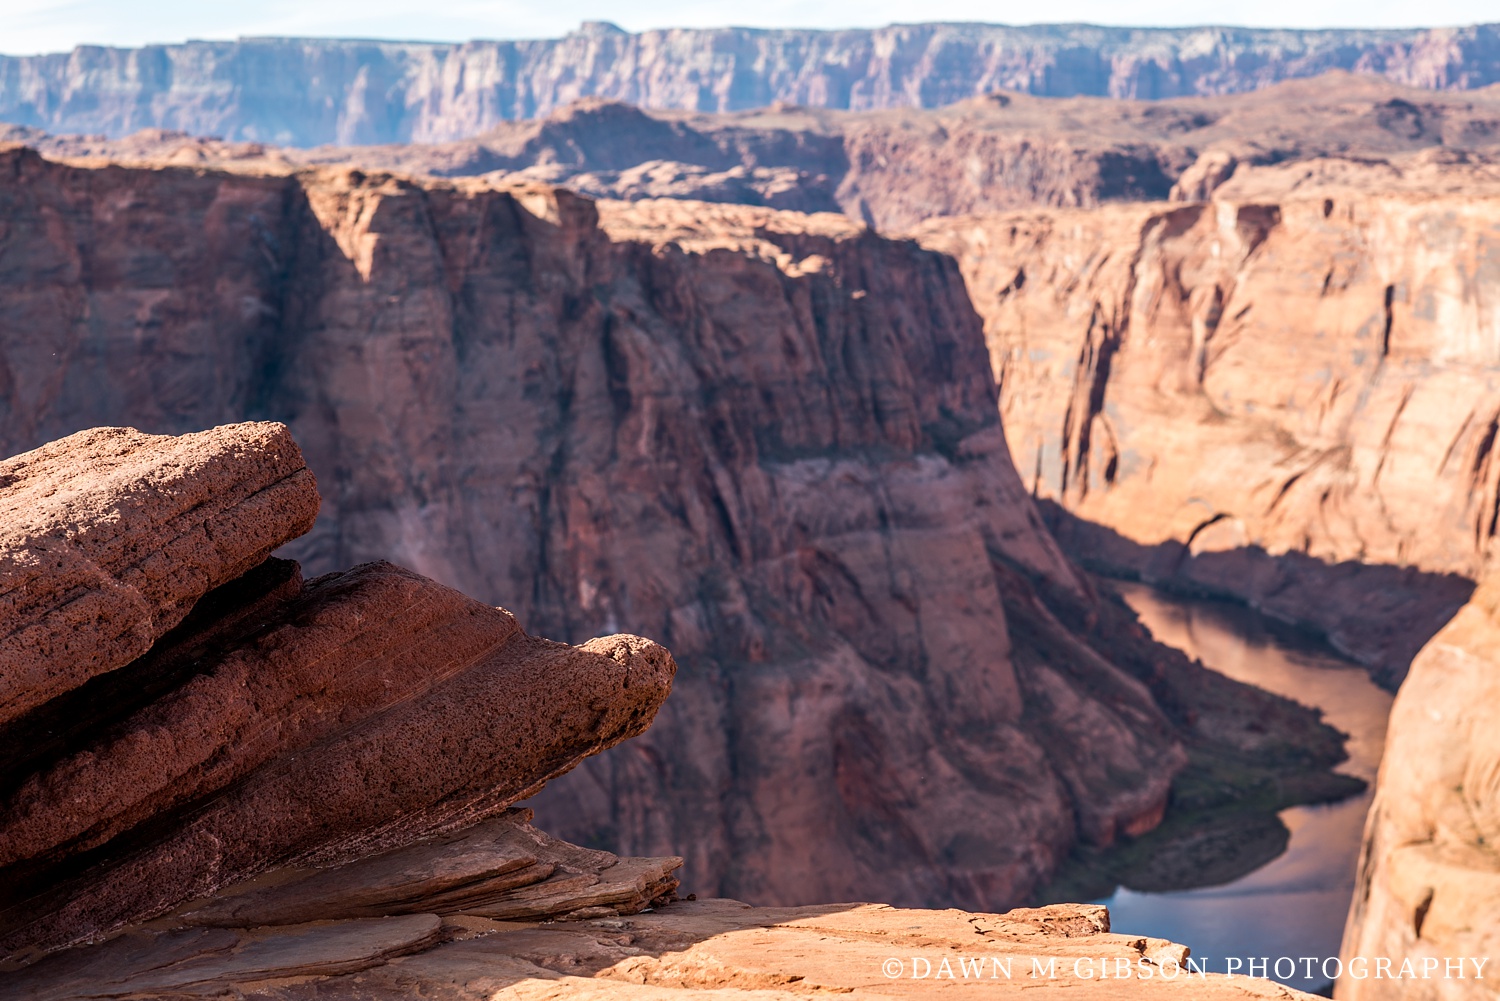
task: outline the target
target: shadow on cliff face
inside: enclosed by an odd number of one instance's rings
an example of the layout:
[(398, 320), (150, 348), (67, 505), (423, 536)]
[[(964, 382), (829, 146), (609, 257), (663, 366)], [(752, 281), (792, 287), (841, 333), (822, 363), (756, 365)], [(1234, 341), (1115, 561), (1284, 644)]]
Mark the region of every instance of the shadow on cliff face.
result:
[(1073, 560), (1101, 575), (1134, 579), (1190, 596), (1228, 599), (1245, 603), (1286, 626), (1289, 637), (1300, 630), (1367, 668), (1375, 682), (1392, 692), (1400, 685), (1414, 656), (1466, 603), (1476, 584), (1461, 575), (1432, 573), (1409, 567), (1349, 562), (1330, 564), (1298, 552), (1274, 555), (1257, 546), (1195, 554), (1182, 542), (1172, 541), (1153, 546), (1140, 544), (1103, 525), (1081, 519), (1053, 501), (1041, 499), (1037, 505), (1054, 536)]

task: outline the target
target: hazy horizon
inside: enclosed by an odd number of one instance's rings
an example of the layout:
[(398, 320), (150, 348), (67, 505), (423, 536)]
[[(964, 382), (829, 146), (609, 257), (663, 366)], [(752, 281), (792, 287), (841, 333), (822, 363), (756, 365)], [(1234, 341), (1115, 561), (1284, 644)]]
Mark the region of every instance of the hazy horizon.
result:
[(313, 6), (278, 0), (201, 5), (178, 0), (161, 3), (111, 3), (106, 0), (13, 0), (0, 50), (6, 56), (67, 52), (82, 44), (121, 47), (260, 37), (283, 37), (453, 43), (474, 40), (548, 39), (569, 33), (586, 21), (608, 21), (632, 32), (671, 28), (869, 29), (904, 23), (963, 22), (1022, 27), (1081, 23), (1104, 27), (1169, 28), (1207, 27), (1306, 30), (1393, 30), (1468, 26), (1495, 20), (1495, 9), (1488, 0), (1435, 0), (1423, 7), (1424, 18), (1414, 23), (1411, 5), (1403, 0), (1276, 0), (1206, 4), (1198, 0), (1152, 0), (1126, 5), (1098, 0), (1061, 0), (1049, 6), (1047, 19), (1034, 19), (1032, 5), (955, 0), (923, 6), (917, 18), (911, 5), (884, 0), (856, 5), (846, 0), (814, 5), (778, 0), (760, 4), (749, 18), (743, 6), (718, 0), (708, 3), (659, 0), (629, 6), (592, 0), (562, 0), (543, 10), (517, 3), (461, 0), (443, 5), (440, 13), (410, 0), (337, 0)]

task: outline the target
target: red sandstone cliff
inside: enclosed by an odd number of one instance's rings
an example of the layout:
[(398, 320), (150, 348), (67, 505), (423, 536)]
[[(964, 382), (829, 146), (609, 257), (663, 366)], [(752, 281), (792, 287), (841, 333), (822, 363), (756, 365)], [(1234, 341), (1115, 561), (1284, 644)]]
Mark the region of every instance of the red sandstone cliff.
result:
[[(1492, 163), (1460, 154), (1428, 153), (1389, 159), (1322, 159), (1240, 170), (1205, 202), (1111, 207), (1090, 212), (1038, 212), (929, 222), (921, 231), (923, 244), (956, 254), (986, 324), (1011, 447), (1034, 492), (1056, 501), (1060, 537), (1074, 552), (1118, 569), (1249, 599), (1271, 613), (1321, 629), (1392, 688), (1402, 680), (1366, 838), (1342, 958), (1437, 964), (1496, 960), (1495, 756), (1495, 601), (1487, 584), (1465, 605), (1473, 580), (1492, 573), (1497, 519), (1495, 325), (1497, 174)], [(1477, 998), (1490, 996), (1470, 964), (1466, 977), (1410, 983), (1346, 975), (1337, 996), (1351, 998)]]
[[(1366, 828), (1356, 888), (1341, 952), (1346, 965), (1364, 956), (1364, 977), (1357, 966), (1339, 982), (1335, 996), (1353, 1001), (1400, 998), (1427, 1001), (1489, 998), (1500, 948), (1500, 744), (1493, 717), (1500, 694), (1500, 629), (1494, 584), (1487, 584), (1418, 654), (1393, 706), (1386, 752)], [(1442, 970), (1442, 977), (1402, 983), (1367, 975), (1375, 958), (1391, 958), (1398, 969), (1407, 960), (1417, 969)], [(1452, 976), (1454, 966), (1463, 966), (1463, 977)]]
[[(341, 169), (292, 177), (65, 167), (16, 149), (3, 154), (4, 261), (3, 438), (9, 451), (83, 424), (122, 423), (170, 431), (254, 413), (284, 417), (306, 452), (325, 499), (317, 527), (293, 550), (315, 571), (385, 555), (515, 612), (543, 635), (581, 640), (628, 625), (668, 643), (684, 664), (675, 693), (648, 740), (551, 792), (549, 824), (629, 849), (666, 844), (689, 857), (695, 886), (771, 900), (878, 898), (916, 902), (1014, 902), (1080, 837), (1099, 842), (1154, 824), (1183, 756), (1178, 733), (1143, 683), (1102, 658), (1030, 596), (1034, 581), (1082, 609), (1094, 599), (1046, 534), (1007, 456), (978, 325), (952, 262), (910, 244), (879, 239), (842, 220), (728, 211), (704, 230), (701, 206), (612, 211), (603, 229), (591, 202), (543, 187), (497, 189), (483, 182), (421, 184)], [(1035, 639), (1018, 647), (1006, 622), (1019, 606)]]

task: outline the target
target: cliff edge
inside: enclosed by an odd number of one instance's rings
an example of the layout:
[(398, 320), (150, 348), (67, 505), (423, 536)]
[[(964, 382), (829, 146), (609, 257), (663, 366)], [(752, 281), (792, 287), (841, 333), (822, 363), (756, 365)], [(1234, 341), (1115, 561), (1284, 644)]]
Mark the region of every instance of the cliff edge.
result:
[(1487, 982), (1500, 962), (1500, 771), (1500, 737), (1494, 725), (1494, 708), (1500, 701), (1500, 592), (1488, 581), (1417, 656), (1393, 706), (1386, 749), (1366, 830), (1341, 957), (1346, 967), (1357, 958), (1389, 958), (1397, 970), (1408, 961), (1417, 969), (1443, 970), (1443, 979), (1404, 982), (1345, 976), (1337, 985), (1336, 997), (1358, 1001), (1395, 998), (1452, 1001), (1493, 997)]

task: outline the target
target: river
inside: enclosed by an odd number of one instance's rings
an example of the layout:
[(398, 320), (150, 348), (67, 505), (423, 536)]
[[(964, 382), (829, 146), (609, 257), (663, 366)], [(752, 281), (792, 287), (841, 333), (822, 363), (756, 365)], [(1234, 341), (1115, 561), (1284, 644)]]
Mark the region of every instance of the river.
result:
[[(1348, 759), (1338, 770), (1368, 780), (1371, 791), (1333, 805), (1294, 807), (1279, 814), (1291, 833), (1287, 850), (1264, 867), (1225, 885), (1165, 893), (1138, 893), (1121, 887), (1106, 901), (1115, 931), (1166, 938), (1189, 946), (1196, 959), (1208, 962), (1210, 971), (1223, 972), (1229, 957), (1337, 957), (1346, 912), (1352, 895), (1360, 840), (1384, 743), (1392, 695), (1372, 684), (1364, 670), (1335, 656), (1277, 640), (1254, 610), (1225, 603), (1175, 598), (1143, 584), (1116, 583), (1119, 592), (1159, 641), (1177, 648), (1223, 674), (1323, 710), (1325, 721), (1348, 735)], [(1304, 977), (1305, 964), (1299, 964), (1295, 976), (1271, 976), (1301, 990), (1316, 991), (1329, 981), (1319, 973)]]

